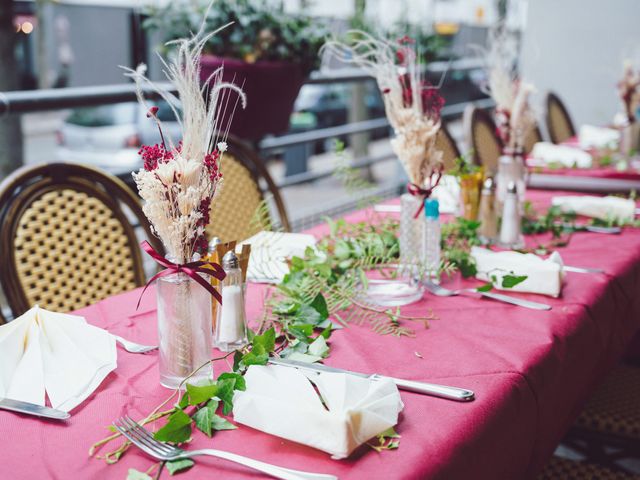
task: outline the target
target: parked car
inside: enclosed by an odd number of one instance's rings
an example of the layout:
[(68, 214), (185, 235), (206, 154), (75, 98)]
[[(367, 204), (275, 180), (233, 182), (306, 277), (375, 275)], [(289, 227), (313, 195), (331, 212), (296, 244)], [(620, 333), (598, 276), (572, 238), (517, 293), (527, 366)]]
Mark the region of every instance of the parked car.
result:
[[(58, 147), (56, 154), (57, 160), (82, 163), (98, 167), (116, 175), (123, 174), (139, 169), (142, 164), (138, 152), (142, 144), (150, 145), (162, 142), (155, 122), (146, 117), (146, 110), (138, 102), (129, 102), (93, 107), (86, 107), (73, 110), (65, 120), (61, 128), (57, 133)], [(180, 130), (179, 125), (167, 103), (163, 101), (154, 103), (159, 107), (157, 114), (162, 123), (164, 136), (176, 142), (180, 140)]]

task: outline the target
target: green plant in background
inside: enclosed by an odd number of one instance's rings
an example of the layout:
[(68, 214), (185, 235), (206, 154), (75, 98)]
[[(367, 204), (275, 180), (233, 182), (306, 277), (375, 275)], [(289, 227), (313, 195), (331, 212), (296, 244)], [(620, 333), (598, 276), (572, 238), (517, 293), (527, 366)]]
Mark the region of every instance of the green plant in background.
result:
[(482, 171), (482, 167), (473, 163), (472, 158), (473, 154), (473, 150), (466, 153), (455, 159), (454, 167), (448, 170), (446, 174), (454, 176), (459, 178), (466, 175), (470, 175), (479, 173)]
[(480, 222), (457, 217), (454, 221), (442, 224), (441, 247), (443, 259), (445, 263), (444, 272), (450, 274), (459, 269), (462, 276), (466, 278), (474, 276), (477, 272), (476, 265), (470, 253), (471, 247), (481, 245), (478, 233)]
[(160, 33), (163, 43), (178, 38), (188, 37), (200, 28), (203, 17), (206, 30), (213, 31), (233, 21), (233, 26), (224, 29), (210, 39), (204, 49), (204, 53), (222, 57), (233, 58), (252, 63), (260, 61), (283, 61), (300, 65), (305, 76), (319, 66), (318, 52), (329, 32), (321, 20), (300, 14), (285, 13), (282, 4), (276, 5), (265, 0), (216, 0), (208, 11), (209, 0), (175, 0), (162, 7), (152, 7), (147, 10), (149, 16), (144, 23), (144, 27)]

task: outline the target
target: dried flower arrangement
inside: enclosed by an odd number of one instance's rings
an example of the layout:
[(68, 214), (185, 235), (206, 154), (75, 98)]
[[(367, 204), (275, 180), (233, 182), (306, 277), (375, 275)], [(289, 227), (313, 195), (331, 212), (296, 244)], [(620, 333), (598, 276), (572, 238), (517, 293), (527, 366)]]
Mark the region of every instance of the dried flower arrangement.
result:
[(515, 68), (518, 54), (517, 36), (501, 24), (489, 31), (488, 48), (477, 48), (484, 60), (488, 75), (488, 79), (485, 91), (496, 103), (495, 116), (497, 131), (506, 149), (512, 152), (518, 152), (522, 151), (526, 137), (535, 124), (535, 117), (529, 105), (528, 98), (534, 91), (534, 86), (521, 80)]
[[(149, 220), (153, 231), (161, 240), (167, 252), (167, 258), (179, 264), (185, 264), (190, 261), (195, 253), (206, 251), (207, 242), (204, 232), (209, 220), (209, 206), (223, 183), (219, 167), (222, 156), (226, 149), (226, 138), (231, 118), (222, 126), (225, 111), (230, 108), (234, 111), (239, 101), (244, 109), (246, 98), (242, 90), (234, 84), (222, 81), (223, 68), (217, 69), (201, 87), (199, 55), (207, 41), (221, 29), (205, 34), (202, 29), (190, 39), (182, 39), (171, 42), (177, 47), (173, 59), (166, 61), (161, 57), (166, 76), (178, 93), (178, 97), (150, 81), (145, 75), (146, 67), (143, 63), (136, 70), (126, 69), (126, 75), (135, 80), (139, 102), (148, 108), (147, 116), (155, 121), (160, 131), (162, 145), (143, 146), (139, 152), (144, 162), (143, 168), (133, 175), (140, 195), (144, 201), (143, 211)], [(162, 125), (157, 115), (157, 107), (148, 107), (143, 92), (143, 87), (149, 87), (158, 93), (171, 107), (182, 129), (182, 141), (175, 146), (169, 138), (167, 144), (162, 133)]]
[(434, 86), (429, 85), (423, 80), (422, 70), (413, 40), (406, 36), (397, 41), (381, 40), (361, 31), (350, 31), (347, 35), (350, 40), (342, 41), (335, 39), (327, 41), (321, 50), (326, 53), (325, 60), (333, 56), (346, 63), (357, 65), (375, 78), (382, 93), (387, 117), (394, 130), (395, 136), (391, 141), (391, 145), (409, 177), (409, 192), (415, 195), (428, 196), (439, 181), (442, 170), (442, 152), (436, 149), (436, 136), (440, 126), (440, 114), (444, 101)]
[(624, 106), (626, 118), (630, 124), (636, 122), (636, 112), (640, 107), (640, 72), (634, 70), (633, 63), (625, 60), (623, 70), (623, 76), (618, 85), (619, 94)]

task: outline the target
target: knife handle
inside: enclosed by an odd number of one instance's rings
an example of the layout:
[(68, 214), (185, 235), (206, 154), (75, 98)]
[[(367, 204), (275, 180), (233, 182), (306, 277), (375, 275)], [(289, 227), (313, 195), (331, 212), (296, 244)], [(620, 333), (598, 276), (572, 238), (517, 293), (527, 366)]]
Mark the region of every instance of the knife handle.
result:
[(482, 296), (507, 303), (527, 308), (538, 310), (551, 310), (552, 308), (550, 305), (542, 303), (534, 302), (522, 299), (511, 297), (510, 296), (492, 292), (479, 292)]
[(473, 391), (467, 389), (408, 380), (400, 379), (389, 377), (379, 377), (382, 378), (388, 378), (394, 382), (399, 389), (429, 395), (461, 402), (467, 402), (475, 399), (475, 395)]

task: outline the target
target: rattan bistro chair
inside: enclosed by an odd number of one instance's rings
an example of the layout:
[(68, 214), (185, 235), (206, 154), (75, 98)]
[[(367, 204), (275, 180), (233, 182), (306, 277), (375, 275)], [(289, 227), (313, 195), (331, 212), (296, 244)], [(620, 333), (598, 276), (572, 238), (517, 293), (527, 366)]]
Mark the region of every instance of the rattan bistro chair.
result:
[(449, 131), (445, 122), (443, 121), (436, 137), (436, 149), (443, 153), (443, 157), (442, 159), (445, 173), (446, 172), (454, 168), (456, 164), (456, 160), (461, 157), (460, 151), (455, 141)]
[(584, 462), (576, 461), (554, 456), (547, 464), (542, 472), (537, 476), (537, 480), (630, 480), (637, 479), (637, 476), (618, 471), (605, 468), (595, 464)]
[[(211, 220), (207, 230), (208, 238), (217, 237), (223, 242), (245, 240), (261, 230), (273, 226), (281, 228), (285, 231), (291, 231), (284, 204), (280, 195), (279, 191), (265, 167), (263, 162), (254, 151), (243, 142), (236, 138), (229, 136), (227, 140), (228, 148), (227, 152), (222, 156), (221, 169), (223, 176), (223, 184), (214, 201), (211, 208)], [(278, 218), (274, 219), (271, 214), (270, 201), (274, 205)]]
[(502, 140), (498, 137), (495, 124), (489, 113), (472, 106), (470, 106), (465, 110), (464, 117), (464, 126), (465, 134), (468, 146), (473, 150), (473, 159), (476, 164), (483, 166), (486, 174), (492, 176), (496, 175), (498, 168), (499, 159), (502, 153), (503, 147)]
[(19, 315), (34, 305), (61, 312), (66, 312), (83, 307), (111, 295), (143, 285), (145, 281), (141, 252), (136, 235), (127, 215), (134, 216), (143, 227), (150, 242), (162, 253), (161, 245), (151, 233), (136, 196), (122, 181), (95, 168), (73, 164), (54, 163), (18, 169), (0, 184), (0, 258), (2, 262), (0, 281), (14, 316)]
[(535, 123), (530, 129), (525, 137), (524, 142), (524, 154), (526, 155), (530, 154), (534, 147), (536, 143), (542, 142), (543, 138), (541, 132), (537, 123)]
[(551, 92), (546, 94), (546, 113), (547, 129), (551, 142), (555, 144), (561, 143), (575, 136), (576, 132), (569, 114), (565, 106), (558, 96)]

